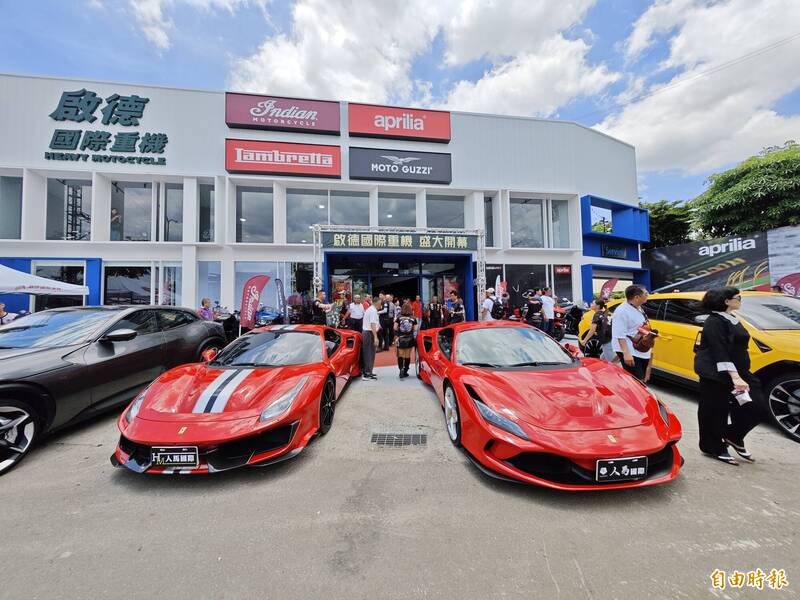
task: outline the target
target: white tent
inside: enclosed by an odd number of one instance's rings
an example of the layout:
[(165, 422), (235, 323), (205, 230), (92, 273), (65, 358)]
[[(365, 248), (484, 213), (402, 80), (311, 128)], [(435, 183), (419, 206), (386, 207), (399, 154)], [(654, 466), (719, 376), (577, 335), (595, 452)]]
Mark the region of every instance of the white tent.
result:
[(0, 293), (10, 293), (44, 295), (76, 295), (85, 296), (89, 294), (89, 287), (65, 283), (26, 273), (4, 266), (0, 264)]

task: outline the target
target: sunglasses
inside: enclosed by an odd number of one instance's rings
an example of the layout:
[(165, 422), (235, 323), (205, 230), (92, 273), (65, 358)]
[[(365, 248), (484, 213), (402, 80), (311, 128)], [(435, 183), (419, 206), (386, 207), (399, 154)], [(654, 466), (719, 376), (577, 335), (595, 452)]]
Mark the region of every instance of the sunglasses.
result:
[(740, 295), (736, 295), (731, 298), (731, 300), (737, 300), (741, 302), (742, 298)]

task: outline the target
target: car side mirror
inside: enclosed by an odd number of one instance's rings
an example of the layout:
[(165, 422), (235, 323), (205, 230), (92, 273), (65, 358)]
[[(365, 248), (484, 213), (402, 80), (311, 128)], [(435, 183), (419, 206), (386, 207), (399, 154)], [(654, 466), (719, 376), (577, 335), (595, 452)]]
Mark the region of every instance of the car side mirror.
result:
[(347, 348), (354, 348), (355, 344), (355, 338), (351, 337), (349, 337), (348, 339), (347, 337), (346, 344)]
[(201, 353), (202, 358), (204, 362), (209, 362), (213, 360), (217, 355), (217, 350), (213, 348), (209, 348)]
[(583, 357), (583, 354), (579, 348), (573, 344), (569, 343), (562, 345), (566, 351), (574, 358), (579, 358)]
[(696, 315), (693, 320), (695, 324), (699, 325), (703, 325), (710, 315), (706, 314), (699, 314), (701, 315)]
[(130, 329), (124, 328), (112, 331), (104, 335), (100, 340), (101, 341), (114, 343), (119, 342), (129, 341), (133, 339), (137, 336), (137, 331)]

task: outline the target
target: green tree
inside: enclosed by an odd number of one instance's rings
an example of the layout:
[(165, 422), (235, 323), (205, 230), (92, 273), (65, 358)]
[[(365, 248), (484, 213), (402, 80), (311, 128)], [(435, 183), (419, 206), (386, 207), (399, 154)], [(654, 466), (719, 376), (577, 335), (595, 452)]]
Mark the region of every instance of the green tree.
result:
[(708, 177), (709, 188), (690, 203), (694, 217), (694, 227), (705, 237), (720, 237), (736, 235), (746, 235), (783, 226), (800, 224), (800, 147), (793, 141), (788, 141), (782, 146), (766, 148), (757, 156), (750, 157), (732, 169)]
[(649, 213), (650, 237), (650, 243), (643, 244), (643, 248), (661, 247), (680, 244), (690, 241), (690, 235), (692, 223), (692, 213), (683, 201), (675, 201), (661, 200), (653, 203), (640, 203), (641, 207), (647, 209)]

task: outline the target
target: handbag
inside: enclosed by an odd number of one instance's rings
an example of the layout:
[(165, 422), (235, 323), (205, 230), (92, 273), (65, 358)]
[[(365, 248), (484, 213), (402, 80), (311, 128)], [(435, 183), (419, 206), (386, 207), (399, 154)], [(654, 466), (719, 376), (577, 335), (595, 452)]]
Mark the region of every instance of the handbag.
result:
[(645, 321), (634, 336), (628, 336), (632, 343), (633, 347), (636, 351), (645, 353), (651, 351), (655, 344), (656, 339), (658, 336), (658, 330), (652, 328), (648, 319), (645, 313), (639, 309), (644, 317)]

